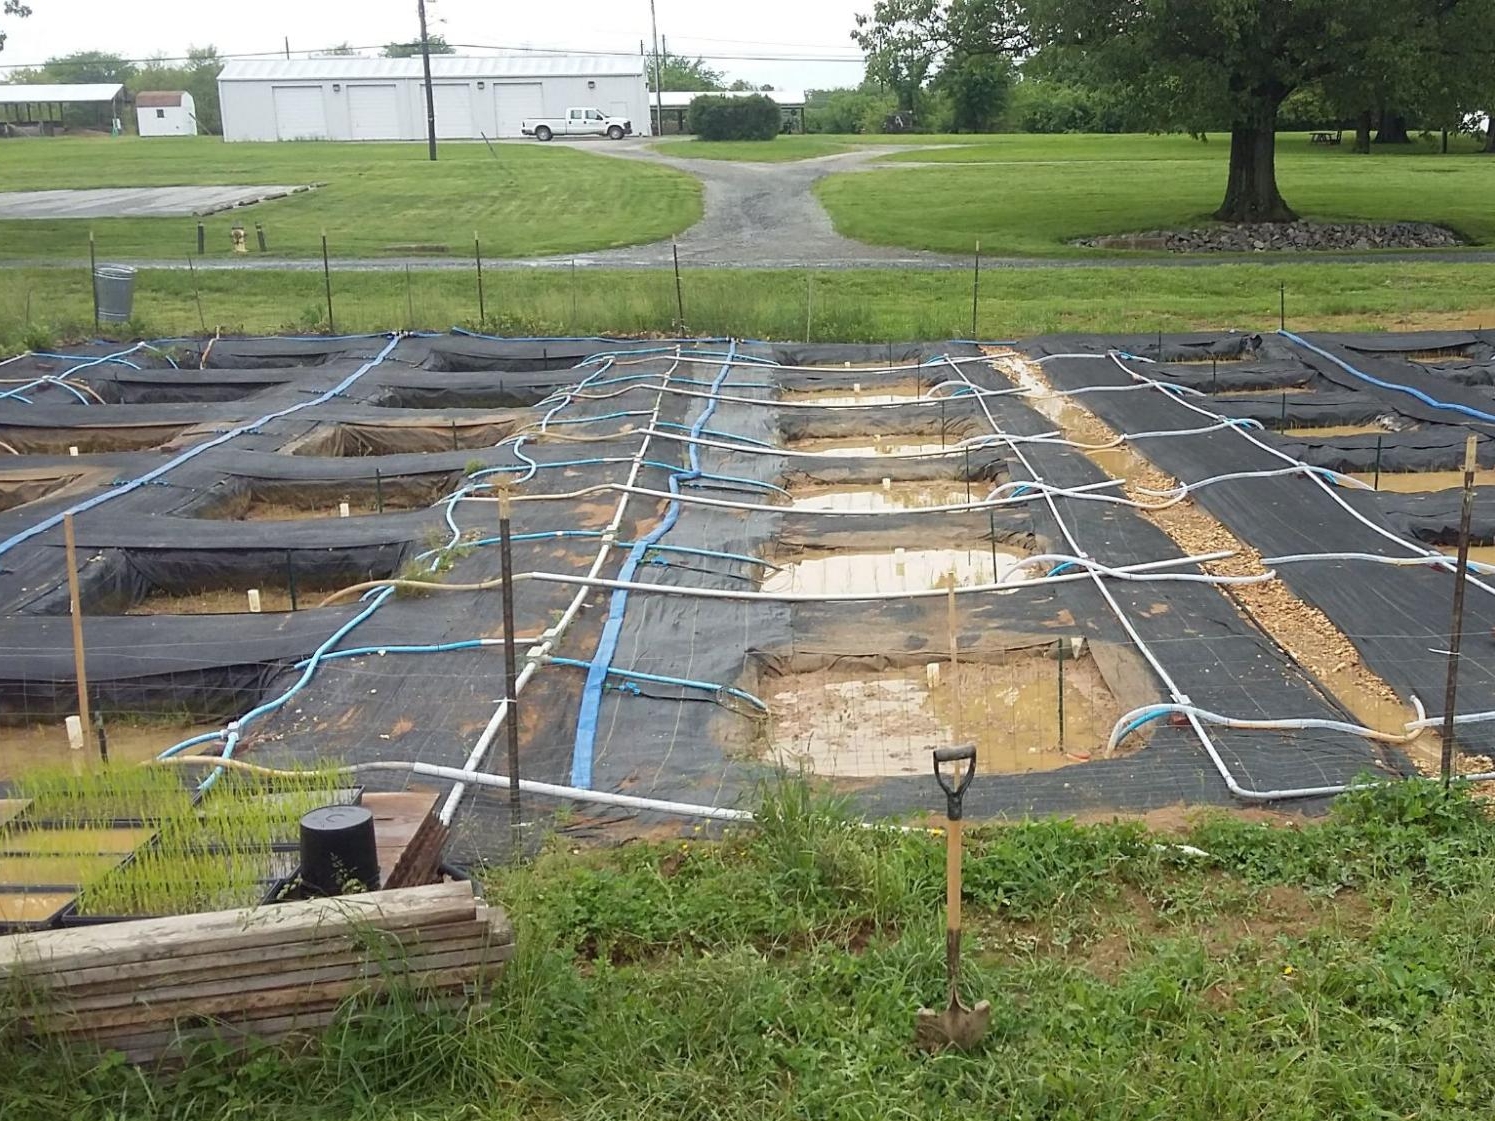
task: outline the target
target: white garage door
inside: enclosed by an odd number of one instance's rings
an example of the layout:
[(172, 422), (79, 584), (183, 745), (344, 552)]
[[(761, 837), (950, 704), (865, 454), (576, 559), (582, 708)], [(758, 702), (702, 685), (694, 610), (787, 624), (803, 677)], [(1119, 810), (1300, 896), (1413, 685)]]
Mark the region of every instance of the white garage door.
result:
[(501, 137), (519, 137), (521, 133), (521, 124), (524, 119), (544, 116), (543, 84), (537, 83), (495, 83), (494, 89), (497, 129), (497, 135)]
[(437, 136), (441, 138), (477, 138), (477, 131), (474, 121), (470, 86), (466, 84), (433, 84)]
[(398, 121), (396, 85), (392, 84), (348, 84), (347, 91), (350, 119), (350, 136), (356, 140), (397, 139), (400, 135)]
[(273, 86), (272, 92), (276, 121), (277, 138), (281, 140), (324, 139), (328, 137), (326, 117), (321, 86)]

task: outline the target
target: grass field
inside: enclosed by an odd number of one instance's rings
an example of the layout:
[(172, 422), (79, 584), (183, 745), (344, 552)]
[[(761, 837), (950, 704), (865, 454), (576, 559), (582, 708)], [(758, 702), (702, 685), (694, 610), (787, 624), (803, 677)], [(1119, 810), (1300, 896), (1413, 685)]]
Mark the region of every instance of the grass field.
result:
[[(701, 187), (697, 179), (668, 168), (538, 144), (502, 144), (491, 153), (485, 144), (443, 142), (436, 164), (428, 162), (423, 144), (255, 143), (226, 144), (213, 137), (153, 139), (68, 138), (9, 143), (4, 150), (3, 180), (5, 190), (204, 184), (327, 184), (314, 192), (208, 217), (208, 255), (230, 256), (230, 228), (236, 220), (264, 222), (272, 252), (283, 257), (319, 256), (321, 231), (326, 230), (334, 252), (344, 256), (408, 255), (410, 246), (444, 246), (457, 256), (470, 256), (475, 231), (481, 236), (485, 255), (523, 256), (582, 251), (655, 241), (681, 232), (702, 214)], [(195, 251), (196, 218), (0, 221), (0, 258), (78, 257), (87, 253), (87, 234), (92, 228), (104, 253), (123, 258), (184, 258)]]
[[(1489, 326), (1495, 323), (1495, 264), (1388, 263), (1384, 265), (1236, 265), (1205, 268), (1136, 267), (996, 270), (982, 272), (977, 333), (990, 339), (1053, 332), (1179, 331), (1211, 327), (1266, 331), (1277, 326), (1279, 284), (1286, 284), (1289, 324), (1298, 328), (1359, 330)], [(687, 270), (682, 279), (688, 332), (786, 340), (806, 338), (818, 341), (891, 341), (971, 336), (972, 276), (968, 271), (762, 270)], [(486, 330), (515, 335), (676, 334), (675, 288), (669, 271), (589, 272), (583, 269), (485, 272)], [(202, 318), (187, 271), (147, 271), (138, 276), (135, 322), (122, 334), (156, 337), (223, 329), (230, 333), (309, 332), (328, 328), (321, 273), (198, 271)], [(338, 331), (379, 331), (403, 327), (479, 326), (475, 279), (469, 271), (425, 271), (404, 273), (334, 273), (334, 322)], [(85, 270), (0, 269), (0, 350), (94, 335)]]
[(943, 1000), (942, 841), (927, 834), (862, 831), (796, 785), (768, 792), (761, 825), (717, 842), (639, 843), (597, 853), (559, 843), (530, 867), (488, 873), (486, 893), (511, 911), (519, 953), (486, 1002), (461, 1015), (422, 1015), (409, 1007), (350, 1012), (317, 1050), (232, 1057), (208, 1048), (170, 1072), (137, 1074), (101, 1059), (26, 1045), (0, 1034), (10, 1074), (0, 1082), (0, 1115), (10, 1121), (263, 1118), (652, 1120), (1014, 1118), (1066, 1121), (1341, 1121), (1364, 1118), (1486, 1121), (1495, 1105), (1495, 969), (1495, 822), (1464, 795), (1413, 782), (1347, 796), (1328, 820), (1279, 824), (1215, 816), (1153, 834), (1134, 822), (1083, 826), (1057, 820), (968, 833), (963, 993), (993, 1002), (992, 1030), (977, 1053), (922, 1056), (910, 1047), (915, 1008)]
[[(1205, 224), (1224, 194), (1229, 144), (1222, 136), (1205, 143), (1183, 136), (1044, 136), (1010, 135), (973, 144), (894, 154), (890, 161), (932, 162), (940, 166), (863, 171), (830, 177), (817, 185), (817, 193), (842, 234), (868, 243), (968, 253), (979, 239), (986, 254), (1021, 256), (1080, 256), (1108, 254), (1067, 244), (1072, 238)], [(1495, 244), (1495, 159), (1471, 153), (1467, 140), (1447, 157), (1422, 144), (1358, 157), (1347, 148), (1313, 147), (1301, 135), (1283, 134), (1278, 141), (1279, 182), (1286, 199), (1305, 217), (1317, 220), (1423, 220), (1451, 227), (1477, 246)]]
[(652, 146), (663, 154), (682, 159), (705, 159), (752, 162), (788, 162), (837, 154), (851, 150), (854, 146), (841, 137), (796, 134), (779, 136), (770, 141), (704, 141), (692, 138), (660, 141)]

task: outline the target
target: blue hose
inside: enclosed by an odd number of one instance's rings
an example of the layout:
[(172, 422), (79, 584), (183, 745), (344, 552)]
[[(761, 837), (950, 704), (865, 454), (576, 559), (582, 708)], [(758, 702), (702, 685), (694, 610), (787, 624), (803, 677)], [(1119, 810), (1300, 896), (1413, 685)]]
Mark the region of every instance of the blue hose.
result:
[(1482, 422), (1495, 423), (1495, 415), (1464, 405), (1441, 401), (1413, 387), (1377, 378), (1362, 372), (1342, 359), (1290, 332), (1282, 329), (1279, 334), (1296, 344), (1332, 362), (1351, 375), (1374, 386), (1408, 395), (1435, 409), (1456, 412)]
[[(573, 752), (572, 785), (585, 789), (591, 786), (596, 734), (602, 699), (602, 687), (616, 652), (628, 599), (627, 588), (617, 588), (611, 593), (609, 610), (587, 676), (578, 713), (578, 723)], [(646, 552), (669, 532), (678, 520), (682, 504), (672, 499), (664, 516), (655, 528), (632, 546), (619, 571), (618, 579), (626, 583), (633, 580)], [(698, 446), (691, 443), (688, 447), (689, 470), (672, 473), (669, 483), (672, 494), (678, 495), (680, 483), (698, 477), (701, 471)], [(707, 426), (716, 409), (717, 401), (714, 395), (691, 428), (691, 436), (698, 436)], [(713, 384), (713, 395), (731, 371), (736, 348), (734, 340)]]

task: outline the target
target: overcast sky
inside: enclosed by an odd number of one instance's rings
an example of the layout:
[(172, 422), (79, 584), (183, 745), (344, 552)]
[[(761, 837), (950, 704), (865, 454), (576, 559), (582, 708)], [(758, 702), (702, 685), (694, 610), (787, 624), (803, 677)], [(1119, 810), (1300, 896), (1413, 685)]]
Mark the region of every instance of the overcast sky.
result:
[[(225, 54), (279, 51), (288, 35), (293, 53), (344, 43), (370, 47), (418, 35), (415, 0), (108, 0), (29, 0), (34, 13), (28, 20), (0, 17), (9, 37), (0, 57), (0, 67), (39, 63), (52, 56), (83, 50), (103, 50), (134, 58), (182, 54), (188, 46), (212, 44)], [(722, 0), (657, 0), (659, 30), (671, 52), (718, 56), (797, 56), (805, 61), (721, 57), (710, 62), (729, 76), (786, 88), (822, 88), (856, 83), (861, 75), (860, 57), (849, 37), (857, 10), (870, 10), (873, 0), (752, 0), (744, 4)], [(649, 0), (549, 0), (520, 4), (507, 0), (427, 0), (432, 32), (458, 44), (635, 52), (650, 33)]]

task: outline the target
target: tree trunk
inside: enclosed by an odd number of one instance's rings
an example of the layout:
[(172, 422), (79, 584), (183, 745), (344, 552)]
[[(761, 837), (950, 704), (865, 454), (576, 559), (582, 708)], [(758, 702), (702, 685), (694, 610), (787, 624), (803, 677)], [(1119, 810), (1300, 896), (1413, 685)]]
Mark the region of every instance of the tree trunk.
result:
[(1486, 153), (1495, 153), (1495, 111), (1492, 111), (1490, 115), (1487, 119), (1486, 128), (1486, 137), (1485, 146), (1483, 150)]
[(1371, 145), (1372, 121), (1372, 112), (1368, 109), (1361, 112), (1357, 118), (1354, 151), (1361, 154), (1369, 154)]
[(1280, 194), (1275, 177), (1275, 128), (1281, 97), (1269, 97), (1259, 99), (1248, 119), (1236, 121), (1232, 128), (1228, 185), (1223, 203), (1213, 216), (1219, 221), (1241, 223), (1291, 222), (1298, 218)]
[(1395, 112), (1383, 110), (1380, 117), (1379, 126), (1375, 140), (1375, 144), (1410, 144), (1411, 140), (1408, 134), (1406, 121), (1405, 117)]

